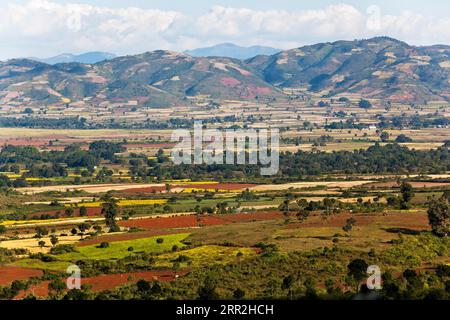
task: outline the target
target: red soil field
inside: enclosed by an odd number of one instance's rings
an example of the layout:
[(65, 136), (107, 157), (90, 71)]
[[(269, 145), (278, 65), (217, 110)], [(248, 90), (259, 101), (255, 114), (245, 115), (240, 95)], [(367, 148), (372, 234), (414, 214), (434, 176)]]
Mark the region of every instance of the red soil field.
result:
[[(140, 280), (167, 282), (175, 280), (177, 275), (180, 276), (187, 274), (187, 271), (180, 270), (176, 272), (171, 270), (154, 270), (152, 271), (136, 272), (132, 273), (103, 275), (81, 279), (81, 285), (89, 285), (92, 291), (97, 292), (114, 289), (115, 288), (130, 283), (135, 283)], [(49, 286), (50, 281), (44, 281), (36, 285), (31, 286), (28, 290), (20, 292), (14, 299), (19, 300), (25, 298), (27, 295), (32, 294), (38, 297), (45, 297), (49, 295), (48, 284)]]
[[(56, 211), (45, 212), (41, 212), (34, 214), (30, 214), (29, 217), (31, 218), (35, 216), (39, 217), (42, 215), (49, 215), (53, 217), (58, 215), (58, 212), (61, 218), (67, 216), (64, 214), (64, 210), (54, 210)], [(98, 207), (94, 207), (90, 208), (86, 208), (87, 210), (87, 215), (88, 217), (92, 217), (101, 216), (101, 212), (102, 208)], [(79, 208), (74, 208), (74, 213), (72, 217), (79, 217)]]
[[(415, 188), (424, 188), (441, 187), (445, 187), (450, 186), (450, 183), (446, 182), (408, 182)], [(400, 188), (400, 185), (396, 184), (398, 183), (394, 181), (391, 181), (387, 182), (378, 182), (366, 185), (369, 187), (373, 186), (387, 188), (396, 187)]]
[(11, 283), (15, 280), (24, 280), (28, 279), (32, 277), (39, 277), (43, 275), (43, 271), (41, 270), (10, 266), (1, 266), (0, 269), (0, 285), (7, 285)]
[(120, 221), (119, 225), (126, 227), (136, 227), (149, 230), (156, 229), (185, 228), (189, 228), (202, 226), (221, 225), (242, 222), (256, 220), (269, 220), (281, 218), (283, 214), (276, 212), (257, 212), (259, 213), (243, 214), (234, 214), (219, 216), (199, 216), (194, 215), (184, 216), (176, 216), (172, 217), (139, 219), (136, 220)]
[(413, 215), (406, 212), (402, 213), (398, 212), (390, 212), (385, 215), (377, 214), (355, 214), (345, 213), (331, 216), (326, 219), (322, 219), (322, 217), (316, 216), (310, 217), (306, 222), (300, 223), (293, 223), (286, 226), (287, 229), (304, 228), (331, 227), (343, 227), (346, 223), (347, 219), (352, 218), (356, 220), (356, 226), (373, 225), (382, 225), (388, 228), (404, 228), (416, 231), (429, 230), (428, 218), (426, 213)]
[(226, 223), (223, 219), (216, 217), (206, 216), (197, 218), (197, 215), (187, 215), (185, 216), (177, 216), (165, 218), (151, 218), (122, 221), (118, 222), (120, 226), (129, 227), (136, 227), (149, 230), (154, 229), (186, 228), (193, 227), (197, 227), (201, 225), (217, 225)]
[(10, 138), (6, 139), (0, 139), (0, 145), (5, 146), (3, 145), (22, 146), (32, 146), (37, 147), (44, 146), (48, 145), (48, 144), (51, 139), (47, 138), (38, 138), (40, 139), (34, 138)]

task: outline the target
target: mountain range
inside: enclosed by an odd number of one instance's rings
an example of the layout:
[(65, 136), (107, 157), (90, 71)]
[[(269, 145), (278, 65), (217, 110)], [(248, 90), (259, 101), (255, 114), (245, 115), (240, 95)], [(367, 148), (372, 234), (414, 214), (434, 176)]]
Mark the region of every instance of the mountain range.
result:
[(192, 50), (185, 51), (185, 53), (195, 57), (226, 57), (244, 60), (260, 55), (272, 55), (277, 53), (281, 51), (281, 50), (269, 47), (261, 46), (242, 47), (231, 43), (223, 43), (225, 44), (220, 44), (210, 47), (200, 48)]
[(68, 53), (61, 54), (53, 57), (47, 58), (29, 58), (29, 59), (45, 63), (52, 65), (62, 63), (70, 63), (75, 62), (79, 63), (92, 64), (106, 60), (108, 60), (118, 57), (112, 53), (100, 52), (87, 52), (82, 54), (77, 55)]
[(197, 96), (233, 100), (276, 99), (286, 97), (287, 89), (300, 89), (304, 92), (328, 96), (343, 94), (355, 94), (368, 98), (386, 99), (395, 102), (415, 103), (433, 100), (450, 100), (450, 47), (443, 45), (416, 47), (395, 39), (384, 37), (370, 39), (317, 44), (284, 51), (271, 55), (261, 55), (245, 60), (223, 57), (194, 57), (188, 54), (160, 50), (137, 55), (120, 57), (91, 64), (73, 62), (53, 65), (27, 59), (15, 59), (0, 63), (0, 99), (2, 105), (33, 105), (38, 106), (61, 103), (80, 102), (95, 106), (104, 103), (122, 103), (137, 100), (138, 106), (153, 107), (175, 106), (186, 104), (186, 98)]

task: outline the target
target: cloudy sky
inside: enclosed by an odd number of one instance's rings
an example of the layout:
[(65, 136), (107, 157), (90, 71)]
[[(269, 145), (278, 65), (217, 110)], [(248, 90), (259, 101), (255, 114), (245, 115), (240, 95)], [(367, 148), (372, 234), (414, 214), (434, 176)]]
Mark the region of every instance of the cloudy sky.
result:
[(0, 59), (19, 57), (47, 57), (67, 52), (78, 53), (89, 51), (106, 51), (121, 55), (138, 53), (159, 49), (166, 49), (179, 51), (226, 42), (231, 42), (241, 45), (265, 45), (286, 49), (319, 42), (345, 39), (350, 40), (381, 35), (388, 35), (416, 45), (438, 44), (450, 44), (450, 0), (344, 0), (340, 1), (322, 0), (307, 1), (289, 0), (266, 1), (262, 0), (127, 0), (0, 0)]

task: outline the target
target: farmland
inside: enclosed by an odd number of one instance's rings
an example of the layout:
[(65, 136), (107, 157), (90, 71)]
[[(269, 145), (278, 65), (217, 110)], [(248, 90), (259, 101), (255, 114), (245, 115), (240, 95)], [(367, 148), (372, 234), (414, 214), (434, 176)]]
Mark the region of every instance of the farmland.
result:
[[(448, 106), (436, 102), (414, 107), (408, 104), (391, 103), (389, 116), (382, 120), (378, 114), (386, 112), (384, 101), (373, 99), (369, 111), (358, 107), (359, 95), (341, 101), (313, 95), (304, 100), (279, 100), (269, 103), (216, 100), (218, 119), (203, 123), (210, 129), (223, 129), (235, 126), (260, 129), (269, 126), (280, 129), (279, 171), (274, 176), (262, 176), (258, 165), (174, 165), (171, 153), (175, 144), (170, 139), (172, 131), (166, 128), (144, 129), (117, 128), (105, 129), (56, 129), (6, 128), (0, 132), (0, 184), (0, 298), (5, 299), (199, 299), (209, 298), (274, 299), (298, 298), (351, 299), (364, 285), (364, 279), (354, 279), (347, 269), (354, 260), (379, 266), (387, 284), (398, 288), (396, 292), (380, 291), (386, 299), (402, 298), (423, 299), (437, 293), (446, 299), (447, 266), (450, 262), (450, 243), (429, 220), (429, 212), (436, 201), (446, 208), (450, 191), (448, 147), (450, 132), (447, 125), (429, 124), (447, 115)], [(66, 269), (73, 265), (80, 267), (82, 287), (78, 290), (65, 290)], [(181, 108), (178, 115), (195, 111), (196, 119), (206, 120), (211, 111), (200, 97), (186, 108)], [(405, 274), (414, 273), (416, 288), (411, 292)], [(172, 118), (173, 114), (167, 110), (159, 115), (162, 122)], [(178, 127), (190, 130), (190, 124), (179, 121)], [(283, 284), (290, 279), (294, 279), (291, 288)], [(398, 123), (401, 114), (405, 121)]]

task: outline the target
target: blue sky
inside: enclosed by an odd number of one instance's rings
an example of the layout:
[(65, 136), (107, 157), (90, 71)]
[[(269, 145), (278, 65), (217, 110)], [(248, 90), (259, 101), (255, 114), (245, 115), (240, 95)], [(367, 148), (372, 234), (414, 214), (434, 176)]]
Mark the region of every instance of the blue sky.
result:
[(450, 0), (421, 1), (417, 0), (343, 0), (339, 1), (325, 0), (304, 1), (284, 0), (269, 1), (259, 0), (118, 0), (0, 0), (0, 59), (35, 56), (44, 57), (66, 52), (77, 53), (89, 51), (106, 51), (118, 54), (132, 54), (159, 49), (180, 51), (227, 42), (246, 46), (259, 44), (284, 49), (325, 41), (350, 40), (383, 35), (391, 36), (415, 45), (450, 44)]

